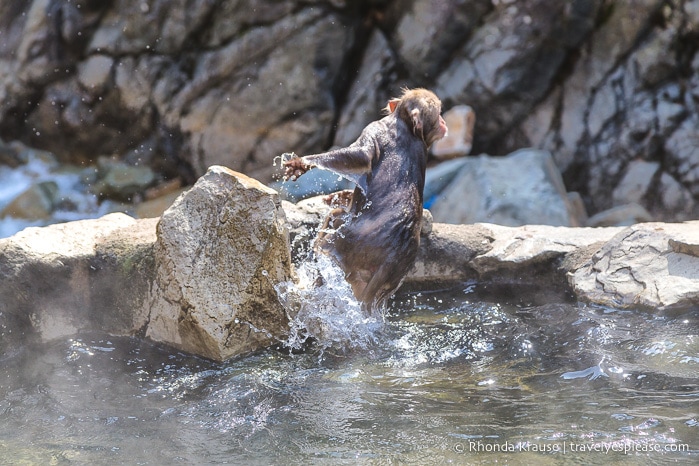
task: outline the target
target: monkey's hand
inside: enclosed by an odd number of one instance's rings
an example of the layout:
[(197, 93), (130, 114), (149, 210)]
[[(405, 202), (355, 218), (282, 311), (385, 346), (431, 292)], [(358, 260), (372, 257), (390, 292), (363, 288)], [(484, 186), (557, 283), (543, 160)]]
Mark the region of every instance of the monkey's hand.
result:
[(292, 158), (288, 160), (283, 161), (284, 173), (283, 179), (286, 181), (290, 180), (295, 181), (302, 175), (312, 168), (312, 165), (306, 163), (303, 157), (299, 157), (292, 153)]
[(342, 190), (325, 196), (322, 200), (328, 205), (332, 207), (341, 207), (345, 208), (349, 207), (352, 201), (353, 194), (353, 190)]

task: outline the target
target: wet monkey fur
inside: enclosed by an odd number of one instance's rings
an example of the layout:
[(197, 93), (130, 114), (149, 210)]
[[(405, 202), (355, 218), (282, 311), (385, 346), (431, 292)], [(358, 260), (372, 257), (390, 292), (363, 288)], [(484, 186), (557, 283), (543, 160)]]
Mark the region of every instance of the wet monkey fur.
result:
[(316, 167), (332, 171), (357, 183), (354, 192), (344, 191), (328, 196), (328, 202), (335, 207), (326, 218), (314, 246), (315, 250), (329, 255), (339, 264), (356, 297), (369, 312), (381, 306), (398, 288), (414, 263), (419, 247), (426, 165), (429, 146), (447, 134), (447, 126), (441, 115), (441, 102), (435, 94), (425, 89), (405, 89), (400, 98), (391, 99), (387, 104), (385, 117), (368, 125), (350, 146), (318, 154), (291, 158), (283, 163), (285, 180), (295, 180), (310, 169)]

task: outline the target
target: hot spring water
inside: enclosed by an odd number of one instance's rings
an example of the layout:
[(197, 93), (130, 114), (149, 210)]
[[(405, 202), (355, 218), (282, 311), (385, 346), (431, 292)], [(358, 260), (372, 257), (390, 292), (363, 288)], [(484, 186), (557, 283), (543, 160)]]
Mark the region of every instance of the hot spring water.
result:
[[(699, 311), (664, 317), (573, 303), (525, 290), (468, 284), (431, 292), (406, 290), (390, 302), (385, 316), (364, 317), (335, 270), (309, 267), (301, 270), (301, 284), (280, 286), (280, 297), (297, 310), (286, 347), (223, 363), (214, 363), (133, 338), (84, 335), (34, 347), (24, 347), (3, 357), (0, 366), (0, 464), (8, 464), (426, 464), (534, 464), (600, 464), (675, 463), (696, 464), (699, 448)], [(310, 286), (320, 272), (325, 284), (317, 290)]]

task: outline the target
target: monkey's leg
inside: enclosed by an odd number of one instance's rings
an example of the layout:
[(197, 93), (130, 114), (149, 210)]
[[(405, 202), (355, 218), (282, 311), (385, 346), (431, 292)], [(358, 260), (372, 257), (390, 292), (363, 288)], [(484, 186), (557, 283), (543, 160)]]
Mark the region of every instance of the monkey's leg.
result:
[(335, 232), (345, 221), (345, 215), (347, 215), (347, 211), (343, 208), (338, 207), (330, 211), (327, 215), (321, 227), (318, 232), (313, 248), (317, 252), (330, 253)]

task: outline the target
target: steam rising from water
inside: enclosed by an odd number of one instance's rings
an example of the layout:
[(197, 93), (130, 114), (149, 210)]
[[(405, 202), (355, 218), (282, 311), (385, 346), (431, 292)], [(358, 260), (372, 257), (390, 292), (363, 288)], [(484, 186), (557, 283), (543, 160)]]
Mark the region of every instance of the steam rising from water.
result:
[(345, 279), (342, 270), (327, 256), (320, 254), (315, 260), (308, 258), (297, 268), (297, 280), (284, 282), (276, 286), (277, 294), (289, 317), (290, 332), (285, 345), (291, 350), (302, 350), (309, 342), (315, 342), (322, 350), (329, 349), (338, 350), (342, 352), (358, 348), (366, 349), (376, 343), (379, 336), (379, 331), (383, 326), (383, 312), (367, 316), (354, 296), (350, 286)]

